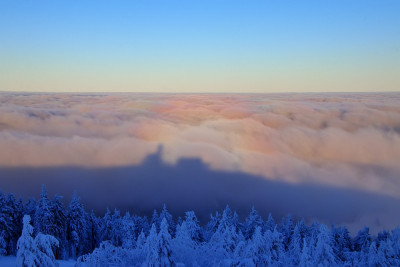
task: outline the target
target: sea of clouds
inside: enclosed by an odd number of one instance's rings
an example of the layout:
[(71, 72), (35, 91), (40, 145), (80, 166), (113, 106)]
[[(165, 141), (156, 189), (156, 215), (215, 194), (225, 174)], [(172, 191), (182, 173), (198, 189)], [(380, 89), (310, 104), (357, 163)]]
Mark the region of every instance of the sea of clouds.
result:
[(212, 169), (246, 173), (292, 184), (319, 184), (339, 188), (350, 188), (388, 196), (400, 199), (400, 93), (270, 94), (73, 94), (51, 94), (0, 93), (0, 164), (1, 168), (78, 166), (88, 168), (95, 168), (139, 165), (147, 156), (156, 152), (158, 146), (162, 145), (162, 161), (173, 166), (182, 158), (199, 158)]

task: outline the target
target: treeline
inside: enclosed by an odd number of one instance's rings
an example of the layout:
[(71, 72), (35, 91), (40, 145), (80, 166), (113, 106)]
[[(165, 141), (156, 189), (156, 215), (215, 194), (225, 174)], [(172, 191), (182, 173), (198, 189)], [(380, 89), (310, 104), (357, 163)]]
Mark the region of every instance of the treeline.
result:
[(93, 213), (86, 212), (76, 193), (65, 210), (61, 197), (56, 195), (53, 199), (49, 199), (44, 186), (38, 201), (32, 199), (24, 204), (12, 195), (0, 193), (0, 253), (4, 255), (15, 255), (17, 251), (16, 245), (22, 231), (22, 217), (29, 214), (32, 219), (33, 230), (32, 237), (40, 234), (54, 236), (59, 244), (52, 249), (57, 259), (78, 259), (78, 264), (105, 266), (112, 264), (123, 265), (137, 265), (166, 266), (178, 264), (209, 266), (219, 265), (228, 266), (263, 266), (267, 265), (278, 266), (358, 265), (363, 266), (400, 266), (400, 228), (381, 232), (375, 237), (371, 236), (367, 227), (359, 231), (355, 238), (351, 237), (346, 227), (328, 226), (315, 222), (307, 226), (303, 220), (295, 222), (291, 216), (284, 217), (278, 225), (270, 214), (265, 222), (254, 208), (244, 221), (240, 221), (238, 215), (227, 206), (222, 212), (211, 215), (208, 223), (202, 227), (193, 211), (186, 212), (184, 219), (174, 219), (165, 206), (160, 212), (155, 211), (150, 219), (128, 213), (121, 215), (118, 210), (109, 211), (102, 217), (98, 217)]

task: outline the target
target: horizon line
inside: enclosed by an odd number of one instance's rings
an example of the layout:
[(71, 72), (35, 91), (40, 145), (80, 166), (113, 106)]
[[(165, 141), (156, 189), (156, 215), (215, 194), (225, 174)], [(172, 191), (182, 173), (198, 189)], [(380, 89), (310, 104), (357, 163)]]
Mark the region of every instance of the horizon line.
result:
[(0, 90), (0, 94), (9, 93), (46, 94), (163, 94), (167, 95), (176, 94), (189, 95), (193, 94), (200, 95), (207, 95), (211, 94), (216, 95), (239, 94), (244, 95), (250, 95), (273, 94), (393, 94), (400, 93), (400, 89), (397, 91), (307, 91), (301, 92), (295, 91), (273, 92), (196, 92), (183, 92), (179, 91), (175, 92), (153, 91), (58, 91), (60, 92), (52, 91), (26, 91), (14, 90), (10, 91), (6, 90)]

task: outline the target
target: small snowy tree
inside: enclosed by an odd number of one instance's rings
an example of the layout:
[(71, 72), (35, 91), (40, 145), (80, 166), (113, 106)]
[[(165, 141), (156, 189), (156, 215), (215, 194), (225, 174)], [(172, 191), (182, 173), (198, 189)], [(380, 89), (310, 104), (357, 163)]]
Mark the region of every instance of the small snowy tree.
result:
[(36, 266), (39, 264), (39, 260), (37, 256), (38, 251), (33, 238), (32, 239), (33, 228), (30, 224), (31, 219), (29, 215), (25, 215), (23, 219), (23, 227), (22, 234), (18, 241), (17, 246), (18, 250), (17, 255), (16, 265), (25, 267)]
[(40, 264), (40, 266), (57, 266), (57, 264), (53, 252), (52, 248), (57, 246), (58, 248), (59, 244), (58, 240), (54, 237), (50, 235), (46, 235), (41, 233), (38, 233), (38, 234), (35, 238), (34, 242), (37, 249), (37, 256), (39, 260)]
[(57, 266), (52, 249), (53, 246), (58, 246), (58, 240), (52, 236), (39, 233), (34, 240), (32, 237), (33, 228), (30, 224), (31, 219), (29, 215), (25, 215), (23, 219), (23, 227), (22, 234), (18, 241), (17, 246), (18, 250), (17, 255), (16, 265), (26, 267), (35, 266), (39, 266), (48, 267)]
[(131, 256), (125, 250), (120, 247), (116, 247), (112, 245), (111, 241), (105, 241), (100, 244), (99, 248), (97, 248), (90, 254), (83, 255), (78, 258), (76, 266), (80, 267), (87, 266), (126, 266), (131, 260)]

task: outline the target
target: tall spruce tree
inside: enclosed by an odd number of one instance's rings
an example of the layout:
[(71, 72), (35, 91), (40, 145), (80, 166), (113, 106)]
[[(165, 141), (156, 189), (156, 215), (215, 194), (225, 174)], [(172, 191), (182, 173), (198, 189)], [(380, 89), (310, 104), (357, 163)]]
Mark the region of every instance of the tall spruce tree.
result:
[(64, 206), (62, 202), (62, 197), (56, 194), (50, 204), (50, 210), (53, 216), (53, 226), (50, 230), (50, 234), (54, 236), (58, 241), (59, 245), (55, 251), (55, 255), (56, 259), (60, 258), (62, 259), (66, 259), (68, 255), (67, 250), (68, 248), (66, 230), (66, 217), (65, 210)]
[(69, 241), (69, 254), (71, 258), (75, 259), (79, 256), (83, 254), (88, 252), (89, 245), (87, 232), (87, 216), (82, 204), (80, 202), (80, 198), (78, 197), (76, 192), (74, 192), (71, 202), (70, 202), (67, 214), (67, 237)]
[(42, 185), (42, 189), (36, 210), (35, 214), (34, 225), (35, 233), (50, 234), (54, 233), (54, 215), (51, 210), (51, 204), (49, 199), (48, 198), (46, 189), (44, 185)]

